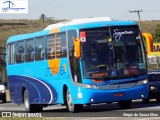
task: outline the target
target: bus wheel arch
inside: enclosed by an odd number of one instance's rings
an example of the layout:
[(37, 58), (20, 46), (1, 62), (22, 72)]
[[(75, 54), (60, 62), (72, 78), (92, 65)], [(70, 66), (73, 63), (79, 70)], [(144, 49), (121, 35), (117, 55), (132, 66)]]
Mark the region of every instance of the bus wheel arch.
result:
[(36, 104), (32, 104), (30, 103), (30, 99), (28, 91), (24, 86), (24, 89), (22, 89), (23, 93), (23, 102), (25, 106), (25, 110), (28, 112), (41, 112), (43, 109), (43, 105)]
[(23, 85), (22, 90), (22, 98), (24, 104), (24, 92), (26, 89)]
[(66, 98), (66, 93), (68, 88), (66, 84), (64, 84), (63, 89), (63, 95), (64, 105), (68, 104), (67, 103)]
[(72, 102), (72, 98), (70, 92), (70, 91), (66, 85), (66, 88), (65, 86), (63, 90), (65, 90), (63, 94), (64, 96), (65, 94), (64, 101), (64, 102), (69, 112), (73, 112), (73, 113), (81, 111), (83, 107), (83, 104), (73, 104)]

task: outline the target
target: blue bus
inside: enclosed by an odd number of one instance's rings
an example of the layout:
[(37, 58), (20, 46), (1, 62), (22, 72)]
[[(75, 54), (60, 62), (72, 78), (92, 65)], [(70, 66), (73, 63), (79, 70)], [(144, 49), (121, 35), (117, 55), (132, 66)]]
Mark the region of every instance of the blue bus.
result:
[(132, 100), (137, 99), (148, 98), (148, 84), (146, 62), (142, 37), (137, 23), (133, 21), (119, 21), (113, 20), (107, 17), (101, 17), (97, 18), (90, 18), (78, 19), (50, 25), (43, 30), (38, 32), (27, 34), (12, 36), (8, 39), (6, 47), (7, 58), (6, 58), (9, 87), (11, 102), (19, 104), (24, 104), (26, 111), (31, 112), (38, 111), (42, 111), (44, 107), (51, 105), (58, 104), (66, 105), (68, 111), (75, 112), (82, 111), (83, 105), (113, 102), (118, 102), (120, 108), (125, 109), (131, 107)]

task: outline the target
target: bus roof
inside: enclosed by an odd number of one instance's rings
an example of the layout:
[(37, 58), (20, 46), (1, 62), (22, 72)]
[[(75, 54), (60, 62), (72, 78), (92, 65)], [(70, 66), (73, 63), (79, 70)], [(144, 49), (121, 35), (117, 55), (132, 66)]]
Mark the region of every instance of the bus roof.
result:
[(111, 21), (112, 21), (112, 19), (108, 17), (96, 17), (94, 18), (88, 18), (76, 19), (69, 21), (62, 22), (60, 23), (50, 25), (43, 30), (48, 30), (61, 27), (75, 25), (88, 23), (95, 22)]
[(65, 31), (67, 28), (68, 27), (70, 29), (76, 28), (77, 29), (84, 28), (88, 28), (101, 26), (105, 26), (122, 25), (136, 25), (137, 23), (138, 22), (130, 21), (124, 21), (112, 20), (111, 18), (107, 17), (97, 17), (95, 18), (90, 18), (76, 19), (69, 21), (62, 22), (60, 23), (52, 24), (47, 27), (43, 30), (38, 32), (31, 33), (18, 35), (12, 36), (8, 39), (7, 43), (14, 42), (20, 40), (33, 38), (35, 37), (47, 35), (53, 33), (50, 31), (54, 30), (53, 31), (57, 29), (57, 27), (60, 31), (59, 32)]
[(76, 19), (69, 21), (65, 21), (60, 23), (52, 24), (45, 28), (44, 30), (49, 30), (59, 28), (68, 26), (72, 26), (76, 25), (77, 27), (81, 25), (86, 25), (86, 26), (90, 24), (94, 24), (101, 23), (99, 24), (105, 23), (109, 25), (116, 25), (120, 23), (124, 25), (127, 24), (125, 25), (130, 24), (130, 25), (133, 24), (137, 24), (137, 22), (129, 21), (122, 21), (114, 20), (109, 17), (97, 17), (93, 18), (88, 18)]

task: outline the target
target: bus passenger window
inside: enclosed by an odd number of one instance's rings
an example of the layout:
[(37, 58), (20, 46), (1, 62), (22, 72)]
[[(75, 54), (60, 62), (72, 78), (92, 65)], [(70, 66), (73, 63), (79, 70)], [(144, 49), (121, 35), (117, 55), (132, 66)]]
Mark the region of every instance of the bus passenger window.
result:
[(36, 38), (36, 47), (35, 52), (36, 56), (36, 60), (43, 60), (44, 58), (44, 37), (39, 37), (41, 38)]
[(26, 43), (26, 61), (29, 62), (34, 61), (34, 40), (27, 40)]
[(60, 56), (58, 57), (66, 57), (67, 56), (67, 52), (66, 41), (66, 34), (65, 33), (61, 33), (57, 35), (59, 36), (61, 42), (60, 43), (60, 47), (61, 45), (60, 50)]
[(54, 54), (54, 35), (51, 35), (46, 37), (47, 38), (47, 42), (46, 46), (47, 44), (46, 49), (47, 49), (46, 52), (46, 58), (49, 59), (53, 59), (55, 57)]
[(9, 44), (8, 47), (8, 64), (14, 64), (15, 62), (15, 45), (13, 44)]
[(49, 59), (53, 59), (57, 58), (66, 57), (67, 55), (66, 39), (66, 36), (65, 31), (64, 33), (52, 34), (54, 35), (47, 36), (47, 42), (46, 46), (47, 44), (46, 49), (47, 47), (46, 54), (47, 55), (46, 58)]
[(19, 63), (24, 62), (24, 41), (19, 41), (21, 42), (17, 42), (16, 49), (16, 63)]

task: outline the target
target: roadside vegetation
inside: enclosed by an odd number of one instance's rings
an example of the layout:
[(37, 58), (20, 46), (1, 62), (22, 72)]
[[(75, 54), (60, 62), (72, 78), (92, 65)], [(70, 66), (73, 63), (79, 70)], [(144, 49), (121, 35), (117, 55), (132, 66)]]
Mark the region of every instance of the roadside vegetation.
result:
[(42, 30), (49, 25), (55, 23), (60, 22), (65, 20), (53, 20), (47, 19), (49, 20), (45, 20), (45, 22), (42, 20), (0, 20), (0, 51), (5, 51), (5, 44), (7, 40), (10, 36), (21, 34), (24, 34), (38, 31)]

